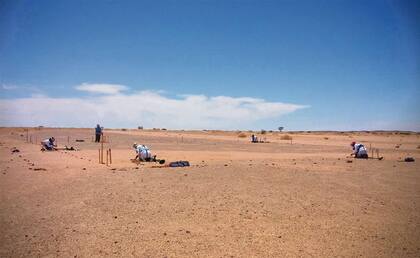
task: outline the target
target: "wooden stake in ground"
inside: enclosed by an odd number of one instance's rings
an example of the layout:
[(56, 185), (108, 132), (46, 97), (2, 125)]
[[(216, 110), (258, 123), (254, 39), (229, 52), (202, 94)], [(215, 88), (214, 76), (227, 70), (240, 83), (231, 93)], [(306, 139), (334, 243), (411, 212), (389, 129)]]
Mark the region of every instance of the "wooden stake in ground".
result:
[(109, 160), (110, 162), (108, 163), (112, 164), (112, 160), (111, 149), (109, 149)]
[(101, 162), (103, 165), (103, 137), (101, 137)]
[(101, 163), (101, 151), (102, 150), (98, 149), (98, 161), (100, 165)]
[(108, 166), (108, 162), (109, 150), (106, 150), (106, 166)]

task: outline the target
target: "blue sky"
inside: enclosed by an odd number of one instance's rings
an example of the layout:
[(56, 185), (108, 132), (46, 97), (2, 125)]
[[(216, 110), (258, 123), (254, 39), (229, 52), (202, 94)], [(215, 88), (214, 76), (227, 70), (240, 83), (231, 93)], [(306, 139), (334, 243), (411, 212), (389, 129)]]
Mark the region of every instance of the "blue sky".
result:
[(276, 129), (279, 125), (291, 130), (362, 130), (383, 129), (420, 130), (420, 17), (420, 4), (413, 1), (215, 1), (17, 1), (0, 1), (0, 121), (0, 125), (92, 126), (98, 122), (107, 127), (135, 127), (139, 125), (180, 129)]

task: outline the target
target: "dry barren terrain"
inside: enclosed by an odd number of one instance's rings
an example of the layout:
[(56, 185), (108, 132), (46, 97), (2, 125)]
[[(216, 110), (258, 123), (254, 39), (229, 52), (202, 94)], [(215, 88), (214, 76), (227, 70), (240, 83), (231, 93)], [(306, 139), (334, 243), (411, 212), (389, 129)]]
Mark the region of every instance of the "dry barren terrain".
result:
[[(246, 138), (238, 137), (238, 132), (201, 131), (105, 130), (108, 140), (104, 148), (112, 148), (112, 164), (108, 166), (98, 163), (98, 144), (91, 141), (93, 129), (43, 129), (1, 128), (0, 134), (0, 257), (56, 256), (73, 257), (108, 256), (131, 257), (331, 257), (420, 257), (420, 134), (372, 133), (288, 133), (293, 140), (280, 140), (287, 133), (268, 133), (260, 136), (270, 143), (249, 143), (249, 131)], [(136, 164), (129, 160), (136, 155), (131, 148), (133, 141), (149, 145), (155, 155), (168, 161), (189, 160), (192, 166), (181, 168), (161, 167), (154, 163)], [(348, 158), (351, 141), (357, 141), (379, 149), (383, 160), (357, 160)], [(42, 152), (36, 142), (50, 136), (56, 136), (59, 146), (75, 146), (79, 151)], [(402, 162), (406, 156), (415, 157), (415, 162)], [(11, 152), (15, 146), (20, 152)]]

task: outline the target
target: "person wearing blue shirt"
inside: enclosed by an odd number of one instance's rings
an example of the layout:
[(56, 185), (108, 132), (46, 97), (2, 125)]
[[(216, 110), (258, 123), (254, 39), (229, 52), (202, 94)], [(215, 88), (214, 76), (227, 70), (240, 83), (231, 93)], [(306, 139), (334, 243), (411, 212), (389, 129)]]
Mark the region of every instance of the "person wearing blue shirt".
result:
[(102, 129), (98, 123), (95, 129), (95, 137), (96, 135), (95, 140), (95, 142), (100, 142), (101, 137), (102, 133)]

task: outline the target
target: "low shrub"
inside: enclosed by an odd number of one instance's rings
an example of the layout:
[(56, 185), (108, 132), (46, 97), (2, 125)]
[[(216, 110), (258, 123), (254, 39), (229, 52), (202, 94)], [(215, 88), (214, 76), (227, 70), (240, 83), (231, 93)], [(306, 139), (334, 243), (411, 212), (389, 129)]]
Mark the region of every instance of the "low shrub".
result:
[(287, 135), (283, 135), (279, 138), (282, 140), (292, 140), (292, 137), (291, 136), (286, 134)]
[(248, 136), (244, 133), (242, 132), (238, 134), (239, 139), (240, 138), (244, 138)]

